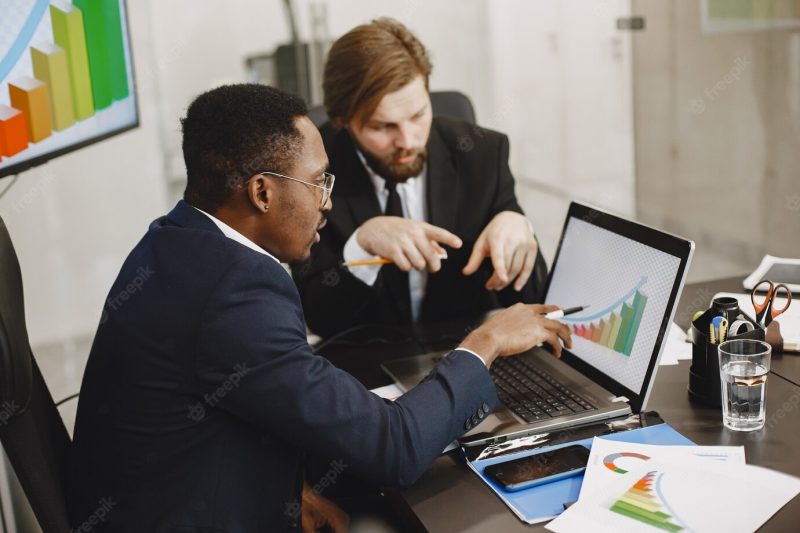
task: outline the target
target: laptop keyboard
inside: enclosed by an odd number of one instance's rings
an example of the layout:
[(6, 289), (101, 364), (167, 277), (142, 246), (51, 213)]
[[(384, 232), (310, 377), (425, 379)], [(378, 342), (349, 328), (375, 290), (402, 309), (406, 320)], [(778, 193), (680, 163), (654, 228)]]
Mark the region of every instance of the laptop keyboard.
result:
[(524, 357), (508, 357), (495, 359), (490, 372), (495, 383), (500, 401), (526, 422), (533, 422), (597, 409), (593, 405), (563, 385), (548, 373), (534, 365)]

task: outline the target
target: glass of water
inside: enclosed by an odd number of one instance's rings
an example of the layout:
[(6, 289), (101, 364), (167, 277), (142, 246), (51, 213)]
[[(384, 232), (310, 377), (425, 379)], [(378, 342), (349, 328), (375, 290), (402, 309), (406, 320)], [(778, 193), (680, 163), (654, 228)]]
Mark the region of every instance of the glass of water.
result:
[(761, 429), (765, 423), (766, 384), (770, 366), (771, 346), (765, 342), (751, 339), (725, 341), (718, 346), (722, 396), (722, 414), (724, 427), (739, 431), (751, 431)]

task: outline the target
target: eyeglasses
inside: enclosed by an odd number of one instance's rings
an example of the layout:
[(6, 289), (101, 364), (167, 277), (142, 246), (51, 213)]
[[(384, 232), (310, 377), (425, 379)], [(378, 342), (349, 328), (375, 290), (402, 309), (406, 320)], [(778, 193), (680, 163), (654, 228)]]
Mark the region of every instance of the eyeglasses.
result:
[(320, 209), (324, 208), (331, 196), (335, 180), (335, 176), (332, 174), (327, 172), (323, 172), (323, 184), (319, 185), (303, 180), (272, 172), (266, 171), (258, 173), (262, 175), (268, 175), (285, 179), (301, 183), (313, 187), (318, 188), (323, 190), (322, 199), (320, 206)]

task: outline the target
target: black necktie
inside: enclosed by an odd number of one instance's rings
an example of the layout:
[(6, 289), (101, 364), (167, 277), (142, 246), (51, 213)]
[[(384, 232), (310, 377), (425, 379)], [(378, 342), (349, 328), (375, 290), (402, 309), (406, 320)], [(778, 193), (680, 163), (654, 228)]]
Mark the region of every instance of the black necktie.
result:
[[(411, 322), (411, 309), (409, 279), (408, 273), (402, 271), (394, 265), (387, 265), (383, 267), (384, 281), (392, 294), (397, 305), (400, 315), (402, 323), (406, 323)], [(385, 186), (389, 193), (384, 214), (390, 216), (404, 217), (401, 199), (396, 187), (397, 184), (386, 181)]]

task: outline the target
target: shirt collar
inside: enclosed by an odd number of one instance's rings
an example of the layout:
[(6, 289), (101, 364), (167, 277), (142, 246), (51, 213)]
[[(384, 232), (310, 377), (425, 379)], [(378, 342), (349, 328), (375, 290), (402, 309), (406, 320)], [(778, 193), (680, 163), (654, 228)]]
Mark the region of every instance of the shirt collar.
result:
[[(383, 193), (386, 189), (386, 180), (374, 171), (367, 162), (362, 152), (358, 149), (356, 149), (357, 155), (365, 168), (370, 179), (377, 193)], [(405, 182), (398, 184), (398, 187), (408, 186), (411, 187), (426, 173), (427, 161), (420, 174), (417, 176), (410, 178)]]
[(231, 227), (212, 215), (198, 208), (193, 206), (197, 210), (207, 216), (220, 230), (225, 236), (255, 251), (265, 255), (271, 258), (280, 264), (280, 261), (275, 257), (249, 239)]

